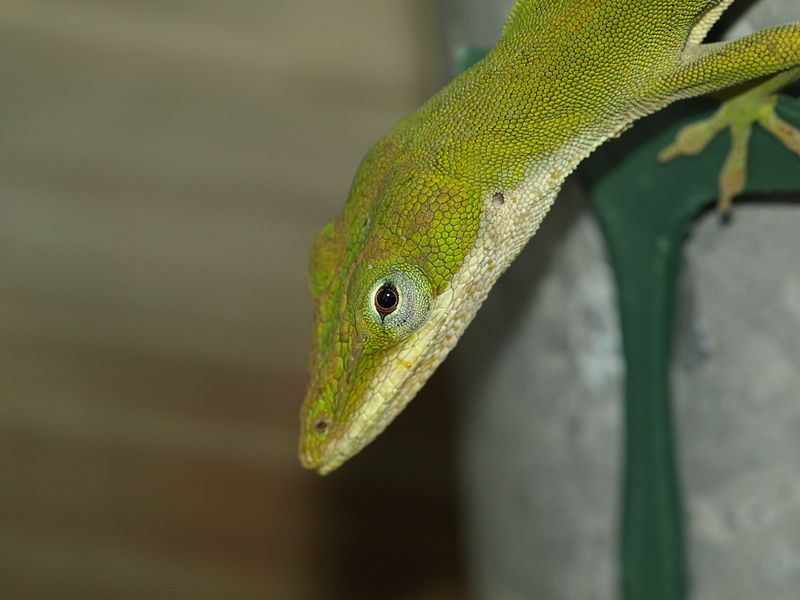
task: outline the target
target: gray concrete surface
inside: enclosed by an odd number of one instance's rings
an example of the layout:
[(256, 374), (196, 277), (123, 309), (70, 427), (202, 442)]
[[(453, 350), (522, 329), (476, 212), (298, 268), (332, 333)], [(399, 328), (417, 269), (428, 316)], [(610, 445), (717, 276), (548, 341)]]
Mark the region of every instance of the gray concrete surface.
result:
[(474, 598), (497, 600), (532, 598), (543, 599), (604, 600), (612, 597), (614, 586), (617, 493), (619, 486), (619, 453), (622, 370), (619, 329), (611, 273), (603, 258), (603, 242), (577, 187), (569, 184), (536, 237), (498, 284), (453, 357), (458, 368), (459, 395), (463, 404), (463, 462), (465, 475), (468, 554)]
[(697, 600), (750, 600), (756, 598), (795, 600), (800, 594), (800, 307), (800, 193), (791, 205), (744, 205), (738, 208), (733, 223), (723, 227), (712, 214), (699, 223), (687, 250), (680, 350), (674, 369), (677, 426), (688, 523), (691, 580)]

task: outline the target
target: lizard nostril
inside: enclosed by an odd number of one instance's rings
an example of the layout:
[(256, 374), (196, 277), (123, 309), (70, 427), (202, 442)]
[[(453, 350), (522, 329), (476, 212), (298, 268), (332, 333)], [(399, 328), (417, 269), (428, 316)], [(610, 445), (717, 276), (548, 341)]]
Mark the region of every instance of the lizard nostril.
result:
[(496, 192), (492, 197), (492, 202), (494, 206), (501, 206), (504, 204), (505, 200), (504, 194), (501, 192)]
[(324, 419), (319, 419), (314, 425), (314, 431), (321, 434), (327, 432), (329, 428), (329, 422)]

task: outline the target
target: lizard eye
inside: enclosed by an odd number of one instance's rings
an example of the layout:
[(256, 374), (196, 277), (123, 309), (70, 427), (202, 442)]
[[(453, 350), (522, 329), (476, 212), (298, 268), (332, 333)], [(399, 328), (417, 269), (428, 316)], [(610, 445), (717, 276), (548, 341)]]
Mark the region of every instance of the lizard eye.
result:
[(368, 270), (372, 284), (363, 295), (358, 294), (361, 302), (357, 326), (376, 344), (387, 344), (399, 341), (409, 335), (425, 322), (433, 301), (433, 287), (425, 274), (418, 267), (395, 263)]
[(399, 303), (399, 294), (395, 287), (390, 282), (382, 286), (376, 291), (374, 301), (376, 310), (382, 315), (388, 315), (392, 313), (396, 310)]

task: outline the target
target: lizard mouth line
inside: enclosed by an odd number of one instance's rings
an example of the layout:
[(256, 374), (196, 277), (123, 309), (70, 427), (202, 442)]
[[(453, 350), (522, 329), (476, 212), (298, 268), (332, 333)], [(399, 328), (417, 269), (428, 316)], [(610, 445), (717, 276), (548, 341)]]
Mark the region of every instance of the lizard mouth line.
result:
[[(434, 343), (448, 323), (446, 309), (432, 310), (431, 319), (408, 341), (409, 345), (401, 354), (382, 366), (382, 376), (373, 379), (374, 383), (364, 393), (359, 404), (360, 408), (356, 417), (349, 425), (340, 423), (334, 425), (331, 438), (327, 440), (316, 460), (303, 461), (305, 465), (324, 475), (333, 471), (375, 439), (404, 408), (448, 353), (453, 344)], [(439, 297), (442, 306), (449, 306), (452, 292)], [(348, 392), (352, 391), (353, 383), (348, 381)], [(392, 393), (380, 393), (383, 388)]]
[[(362, 449), (375, 438), (404, 406), (403, 398), (410, 396), (408, 385), (409, 381), (416, 371), (415, 367), (407, 367), (404, 360), (398, 359), (393, 362), (390, 372), (403, 368), (406, 372), (388, 400), (378, 393), (379, 386), (375, 386), (365, 393), (364, 398), (370, 398), (363, 406), (364, 413), (360, 414), (358, 422), (343, 430), (325, 444), (324, 449), (316, 461), (304, 465), (317, 471), (321, 474), (328, 474), (340, 466), (347, 460)], [(368, 410), (374, 406), (374, 410)]]

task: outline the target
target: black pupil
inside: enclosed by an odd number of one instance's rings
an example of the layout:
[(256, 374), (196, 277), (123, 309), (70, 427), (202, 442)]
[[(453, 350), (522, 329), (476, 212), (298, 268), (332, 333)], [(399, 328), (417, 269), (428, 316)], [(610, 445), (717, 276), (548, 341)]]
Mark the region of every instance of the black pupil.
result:
[(398, 295), (396, 290), (392, 286), (386, 285), (378, 290), (375, 300), (378, 310), (382, 312), (390, 312), (394, 310), (398, 303)]

